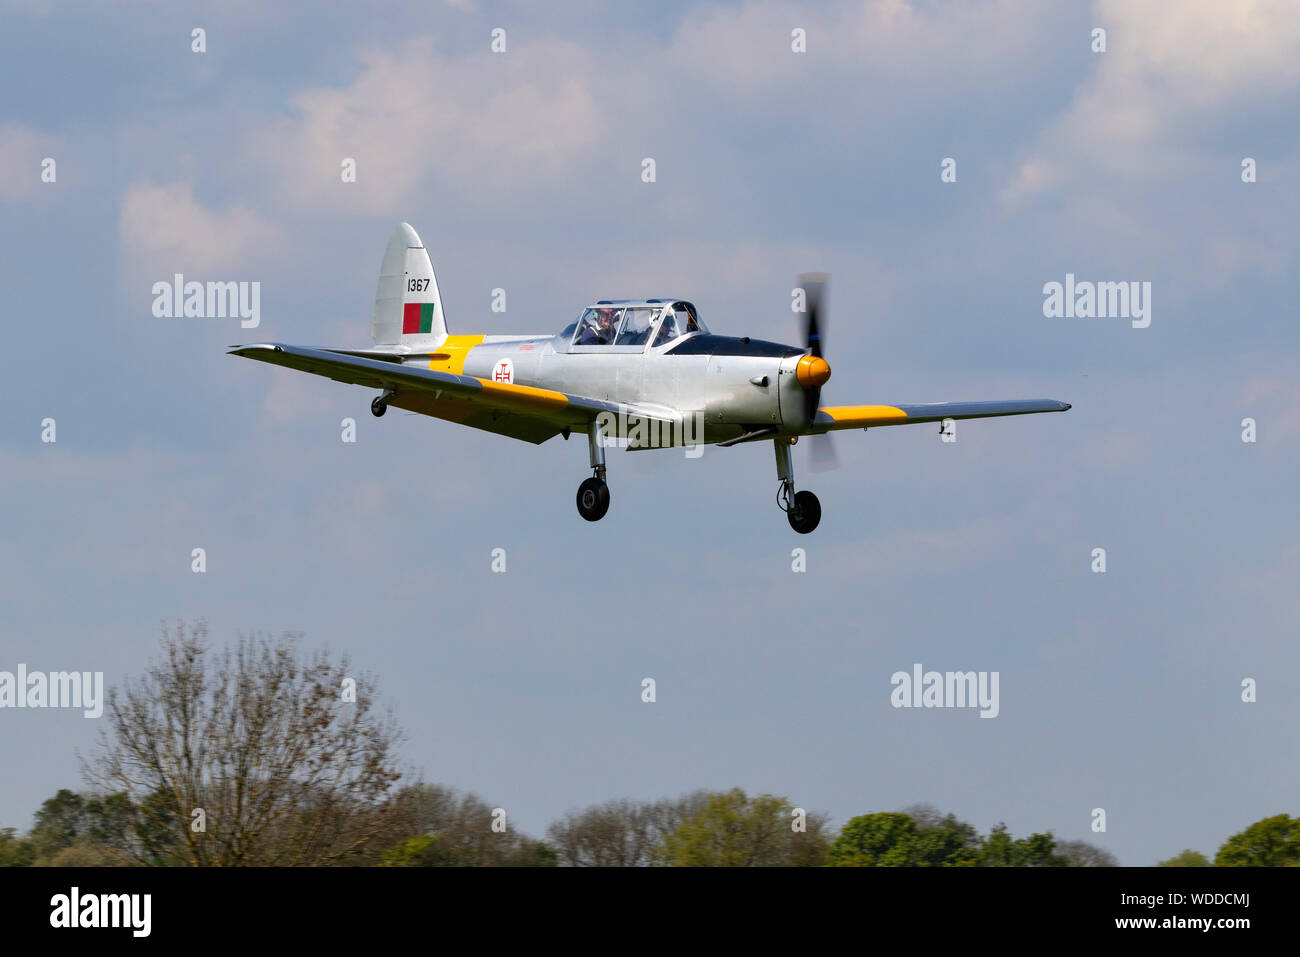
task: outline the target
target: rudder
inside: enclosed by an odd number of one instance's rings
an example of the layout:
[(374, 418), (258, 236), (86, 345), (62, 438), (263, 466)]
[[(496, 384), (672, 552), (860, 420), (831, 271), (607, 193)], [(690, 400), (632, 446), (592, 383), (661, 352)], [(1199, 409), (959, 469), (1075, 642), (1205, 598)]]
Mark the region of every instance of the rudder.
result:
[(383, 258), (372, 320), (372, 339), (376, 345), (400, 345), (414, 347), (436, 347), (445, 339), (447, 333), (441, 298), (429, 256), (419, 236), (407, 222), (397, 226), (388, 244)]

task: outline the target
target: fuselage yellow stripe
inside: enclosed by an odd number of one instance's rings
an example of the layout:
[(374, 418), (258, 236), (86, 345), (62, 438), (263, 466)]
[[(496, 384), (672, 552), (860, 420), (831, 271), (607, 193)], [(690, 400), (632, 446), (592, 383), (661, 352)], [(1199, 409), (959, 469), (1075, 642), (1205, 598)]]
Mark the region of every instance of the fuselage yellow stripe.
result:
[(466, 358), (470, 349), (483, 343), (484, 335), (449, 335), (437, 349), (437, 357), (430, 360), (429, 370), (447, 372), (459, 375), (463, 373)]

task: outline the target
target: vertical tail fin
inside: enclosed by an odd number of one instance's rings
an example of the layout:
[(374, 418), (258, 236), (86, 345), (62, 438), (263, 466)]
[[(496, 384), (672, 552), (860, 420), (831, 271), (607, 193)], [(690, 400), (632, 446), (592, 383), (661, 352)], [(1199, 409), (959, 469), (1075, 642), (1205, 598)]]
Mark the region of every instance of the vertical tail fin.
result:
[(410, 225), (403, 222), (396, 229), (390, 239), (383, 258), (371, 326), (374, 344), (398, 344), (415, 347), (436, 347), (445, 339), (447, 333), (441, 298), (430, 259), (418, 235)]

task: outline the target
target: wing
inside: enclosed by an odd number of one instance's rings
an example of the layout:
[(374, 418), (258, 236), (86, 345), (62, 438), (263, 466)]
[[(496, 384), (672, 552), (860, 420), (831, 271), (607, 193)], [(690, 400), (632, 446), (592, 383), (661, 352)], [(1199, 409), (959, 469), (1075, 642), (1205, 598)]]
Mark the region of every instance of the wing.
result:
[(314, 349), (275, 343), (261, 343), (234, 347), (228, 353), (371, 388), (395, 390), (388, 405), (539, 444), (568, 428), (585, 434), (588, 424), (602, 412), (620, 413), (618, 404), (533, 387), (502, 383), (402, 364), (404, 356)]
[(964, 402), (944, 402), (902, 405), (875, 405), (820, 407), (809, 432), (819, 433), (842, 429), (939, 422), (945, 419), (964, 419), (1065, 411), (1071, 408), (1071, 404), (1051, 399), (1031, 399)]

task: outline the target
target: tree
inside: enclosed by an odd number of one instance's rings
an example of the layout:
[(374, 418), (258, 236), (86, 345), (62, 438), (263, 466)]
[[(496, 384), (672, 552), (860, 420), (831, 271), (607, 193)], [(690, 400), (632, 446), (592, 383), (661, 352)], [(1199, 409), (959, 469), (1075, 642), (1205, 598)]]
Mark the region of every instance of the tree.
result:
[(464, 848), (456, 846), (444, 835), (422, 834), (407, 839), (385, 852), (380, 860), (380, 866), (389, 867), (434, 866), (470, 866), (474, 864), (473, 855)]
[(130, 865), (131, 859), (121, 852), (107, 846), (89, 841), (82, 840), (58, 851), (50, 857), (37, 859), (33, 866), (70, 867), (113, 867)]
[(31, 866), (36, 858), (36, 850), (32, 843), (29, 839), (18, 836), (14, 827), (0, 829), (0, 867), (25, 866)]
[(1177, 855), (1158, 864), (1162, 867), (1205, 867), (1210, 866), (1210, 861), (1202, 852), (1186, 849)]
[(740, 788), (708, 794), (700, 807), (667, 833), (655, 855), (659, 862), (675, 866), (816, 866), (825, 862), (828, 843), (825, 833), (827, 818), (822, 814), (808, 813), (805, 818), (806, 830), (799, 833), (792, 828), (794, 808), (786, 798), (766, 794), (751, 798)]
[(976, 866), (981, 839), (972, 825), (959, 820), (952, 814), (943, 814), (931, 805), (921, 804), (907, 808), (904, 812), (916, 823), (916, 832), (911, 842), (911, 858), (908, 863), (914, 866)]
[(1055, 841), (1050, 832), (1045, 834), (1034, 833), (1025, 838), (1013, 840), (1007, 832), (1005, 824), (1001, 823), (994, 827), (984, 842), (979, 855), (979, 865), (984, 866), (1012, 866), (1021, 867), (1066, 866), (1066, 859), (1054, 854)]
[(1084, 841), (1067, 841), (1065, 842), (1056, 842), (1054, 853), (1063, 859), (1066, 866), (1085, 867), (1118, 867), (1118, 861), (1110, 852)]
[(974, 827), (950, 814), (944, 815), (932, 805), (914, 805), (903, 812), (880, 812), (852, 818), (845, 826), (830, 851), (828, 862), (835, 866), (973, 866), (977, 863), (980, 844), (979, 837)]
[(676, 799), (666, 799), (651, 803), (626, 800), (614, 800), (579, 811), (571, 811), (548, 828), (548, 835), (562, 863), (567, 866), (625, 867), (652, 866), (663, 862), (657, 852), (667, 836), (703, 807), (708, 797), (706, 791), (696, 791)]
[(1291, 818), (1284, 813), (1257, 821), (1241, 832), (1230, 837), (1220, 848), (1215, 859), (1215, 866), (1291, 866), (1300, 865), (1300, 818)]
[(241, 638), (236, 647), (213, 657), (209, 650), (205, 623), (163, 632), (161, 661), (151, 662), (143, 677), (109, 691), (98, 756), (82, 768), (88, 783), (102, 791), (122, 794), (134, 807), (138, 842), (130, 853), (138, 862), (202, 865), (290, 865), (372, 861), (403, 834), (393, 790), (401, 775), (394, 762), (399, 733), (391, 719), (375, 714), (375, 681), (368, 675), (353, 675), (347, 657), (334, 665), (325, 651), (303, 657), (298, 650), (298, 636)]
[(71, 846), (78, 837), (88, 833), (90, 826), (85, 799), (79, 794), (69, 789), (60, 789), (53, 797), (44, 801), (36, 813), (31, 838), (40, 856), (49, 855)]
[(79, 866), (118, 865), (131, 862), (140, 844), (135, 829), (137, 809), (123, 793), (99, 796), (62, 789), (53, 797), (46, 800), (36, 812), (30, 838), (36, 865), (56, 865), (75, 864)]
[(385, 852), (380, 862), (382, 866), (555, 866), (558, 858), (554, 849), (506, 826), (505, 831), (493, 827), (498, 818), (493, 808), (476, 795), (460, 793), (451, 788), (421, 783), (404, 789), (397, 798), (405, 826), (414, 833)]
[[(829, 862), (834, 866), (1066, 866), (1072, 857), (1055, 853), (1056, 846), (1051, 834), (1034, 834), (1022, 839), (1013, 839), (1001, 823), (982, 839), (974, 827), (950, 814), (944, 815), (930, 804), (913, 805), (904, 812), (882, 812), (858, 816), (847, 822), (830, 851)], [(1078, 841), (1070, 850), (1078, 857), (1100, 862), (1110, 856), (1104, 852)]]
[(828, 863), (834, 866), (907, 866), (911, 861), (917, 829), (914, 820), (907, 814), (899, 812), (879, 812), (854, 817), (846, 823), (828, 853)]

